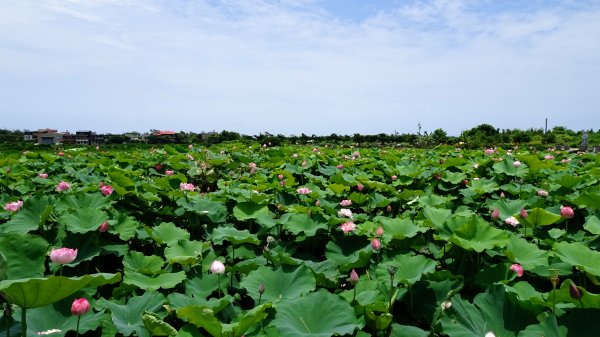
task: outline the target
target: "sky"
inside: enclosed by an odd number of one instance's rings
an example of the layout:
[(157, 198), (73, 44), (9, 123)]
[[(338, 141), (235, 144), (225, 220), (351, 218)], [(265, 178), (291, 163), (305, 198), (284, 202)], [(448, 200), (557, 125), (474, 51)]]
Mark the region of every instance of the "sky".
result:
[(101, 133), (145, 132), (153, 129), (194, 132), (227, 130), (249, 135), (264, 133), (298, 135), (413, 133), (443, 128), (450, 136), (484, 123), (503, 129), (543, 129), (547, 118), (549, 129), (560, 125), (573, 130), (600, 129), (600, 0), (179, 0), (1, 0), (0, 11), (0, 129), (26, 129), (53, 128), (62, 131), (92, 130)]

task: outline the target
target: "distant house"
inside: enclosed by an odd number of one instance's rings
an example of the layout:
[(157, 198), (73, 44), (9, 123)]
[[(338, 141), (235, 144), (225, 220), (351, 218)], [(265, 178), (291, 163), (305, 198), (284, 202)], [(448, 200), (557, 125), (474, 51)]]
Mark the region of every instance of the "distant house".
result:
[(59, 132), (55, 129), (38, 129), (34, 134), (37, 139), (37, 143), (40, 144), (58, 144), (63, 142), (63, 138), (64, 134), (60, 132)]
[(79, 145), (86, 145), (97, 144), (96, 133), (88, 130), (84, 131), (77, 131), (76, 134), (76, 144)]

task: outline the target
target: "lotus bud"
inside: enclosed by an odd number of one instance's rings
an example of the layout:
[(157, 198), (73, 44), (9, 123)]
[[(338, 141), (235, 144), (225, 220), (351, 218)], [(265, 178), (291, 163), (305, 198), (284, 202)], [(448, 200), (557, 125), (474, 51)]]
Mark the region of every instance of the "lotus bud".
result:
[(71, 312), (73, 315), (80, 316), (86, 313), (90, 310), (90, 304), (86, 298), (77, 298), (79, 299), (75, 299), (73, 303), (72, 302)]
[(528, 217), (528, 213), (523, 207), (520, 212), (520, 216), (523, 220), (524, 219)]
[(373, 249), (377, 251), (378, 250), (381, 248), (381, 244), (379, 240), (379, 239), (374, 238), (376, 239), (374, 239), (372, 240), (371, 245)]
[(352, 269), (350, 276), (350, 282), (354, 285), (358, 283), (359, 281), (359, 277), (355, 269)]
[(583, 295), (576, 285), (572, 282), (570, 284), (570, 296), (574, 299), (579, 300), (581, 299)]
[(109, 228), (109, 226), (108, 222), (104, 221), (106, 222), (104, 222), (98, 227), (98, 231), (104, 233), (102, 232), (107, 232)]
[(376, 232), (377, 236), (379, 237), (383, 236), (384, 232), (383, 228), (380, 226), (379, 226)]
[(265, 286), (262, 282), (259, 286), (258, 291), (260, 295), (264, 294), (265, 290)]
[(492, 216), (493, 219), (498, 219), (500, 215), (499, 209), (494, 209), (494, 211), (493, 211), (491, 216)]

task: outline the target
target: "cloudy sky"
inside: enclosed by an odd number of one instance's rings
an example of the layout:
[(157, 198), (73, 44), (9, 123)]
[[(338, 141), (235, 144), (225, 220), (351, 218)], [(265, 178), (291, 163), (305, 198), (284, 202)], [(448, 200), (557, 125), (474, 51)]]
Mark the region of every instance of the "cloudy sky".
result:
[(251, 135), (263, 132), (291, 134), (415, 133), (419, 122), (429, 132), (441, 127), (453, 136), (484, 122), (499, 128), (543, 128), (546, 117), (550, 128), (561, 125), (575, 130), (600, 128), (600, 1), (594, 0), (169, 0), (1, 0), (0, 13), (0, 128), (17, 129), (53, 128), (72, 131), (88, 129), (103, 132), (147, 131), (151, 129), (199, 132), (229, 130)]

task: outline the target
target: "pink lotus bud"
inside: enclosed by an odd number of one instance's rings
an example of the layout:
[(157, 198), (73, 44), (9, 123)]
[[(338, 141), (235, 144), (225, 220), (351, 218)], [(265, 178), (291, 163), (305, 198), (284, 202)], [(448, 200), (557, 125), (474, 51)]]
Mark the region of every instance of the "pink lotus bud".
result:
[(61, 151), (57, 154), (60, 156), (64, 156), (64, 152)]
[(524, 271), (523, 267), (519, 264), (512, 264), (509, 269), (514, 272), (515, 272), (518, 277), (522, 277), (524, 273)]
[(386, 211), (391, 212), (392, 210), (391, 204), (390, 206), (389, 204), (386, 208)]
[(493, 219), (498, 219), (500, 215), (499, 209), (494, 209), (491, 216), (492, 216)]
[(505, 196), (504, 192), (501, 192), (500, 194), (500, 198), (505, 198)]
[(341, 206), (346, 207), (352, 205), (352, 201), (348, 199), (345, 199), (340, 202), (340, 204)]
[(523, 220), (524, 219), (528, 217), (528, 213), (523, 207), (520, 212), (520, 216)]
[(163, 166), (162, 164), (156, 164), (155, 167), (156, 170), (158, 171), (162, 170)]
[(357, 186), (357, 190), (360, 191), (362, 191), (364, 187), (363, 185), (359, 183)]
[(380, 226), (379, 226), (376, 232), (376, 235), (379, 237), (383, 236), (384, 232), (383, 228)]
[(260, 295), (264, 294), (264, 293), (266, 289), (265, 290), (265, 286), (262, 282), (259, 286), (258, 291)]
[(279, 179), (277, 180), (283, 180), (284, 177), (283, 174), (279, 174), (277, 178)]
[(39, 178), (46, 179), (48, 176), (48, 174), (46, 173), (39, 173), (38, 176)]
[(320, 200), (316, 200), (315, 202), (315, 206), (320, 206), (321, 202), (320, 204)]
[(170, 176), (174, 174), (174, 171), (172, 170), (166, 170), (165, 173), (167, 176)]
[(64, 181), (62, 181), (56, 186), (56, 190), (59, 191), (65, 191), (69, 189), (70, 189), (70, 184)]
[(353, 268), (350, 274), (350, 282), (354, 285), (358, 283), (359, 281), (359, 277), (357, 273)]
[(73, 303), (72, 302), (71, 313), (74, 315), (78, 316), (82, 315), (86, 313), (90, 310), (90, 304), (86, 298), (77, 298), (79, 299), (75, 299)]
[(98, 231), (104, 233), (102, 232), (107, 232), (109, 228), (109, 226), (108, 222), (104, 221), (106, 222), (104, 222), (98, 227)]
[(574, 216), (574, 211), (571, 207), (567, 206), (563, 206), (562, 208), (561, 206), (560, 212), (561, 216), (565, 218), (573, 218)]
[(340, 164), (336, 166), (338, 167), (337, 168), (340, 170), (341, 170), (345, 167), (341, 164)]
[(282, 180), (283, 181), (281, 181), (278, 183), (282, 186), (285, 186), (286, 182)]
[(391, 178), (392, 182), (393, 181), (397, 180), (397, 176), (396, 175), (392, 175)]
[(551, 155), (547, 155), (543, 158), (546, 160), (553, 160), (555, 157)]
[(570, 288), (570, 296), (574, 299), (579, 300), (581, 299), (583, 295), (576, 285), (572, 282), (571, 281)]
[(538, 196), (546, 197), (550, 194), (545, 190), (538, 190), (537, 193)]
[(58, 249), (53, 249), (50, 254), (50, 258), (54, 263), (61, 264), (67, 264), (75, 260), (77, 256), (77, 249), (72, 249), (63, 247)]
[(113, 188), (114, 187), (107, 185), (100, 187), (101, 192), (104, 196), (108, 196), (112, 194), (113, 192)]
[(215, 274), (224, 274), (225, 270), (225, 267), (223, 263), (218, 260), (214, 260), (210, 267), (210, 271)]
[(309, 188), (305, 187), (300, 187), (302, 188), (298, 188), (297, 191), (298, 194), (305, 195), (310, 194), (312, 192)]
[(371, 247), (375, 250), (377, 251), (378, 250), (381, 248), (381, 244), (379, 240), (379, 239), (374, 238), (371, 242)]
[(191, 144), (189, 144), (188, 147), (189, 150), (192, 150), (193, 149), (193, 145)]
[(513, 166), (518, 168), (519, 167), (523, 164), (519, 161), (515, 161), (514, 163), (513, 161)]

